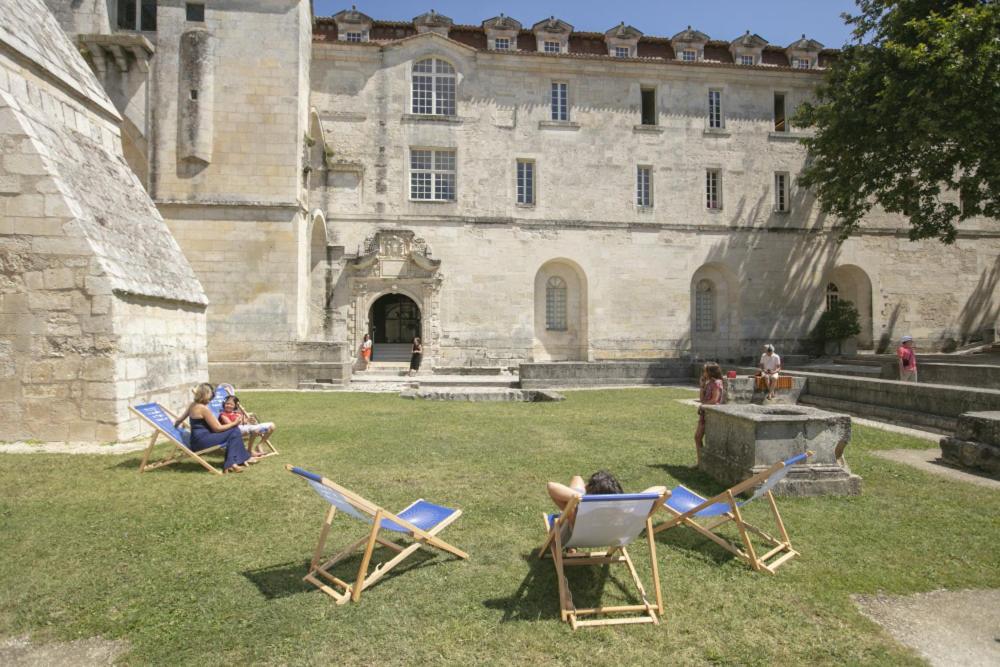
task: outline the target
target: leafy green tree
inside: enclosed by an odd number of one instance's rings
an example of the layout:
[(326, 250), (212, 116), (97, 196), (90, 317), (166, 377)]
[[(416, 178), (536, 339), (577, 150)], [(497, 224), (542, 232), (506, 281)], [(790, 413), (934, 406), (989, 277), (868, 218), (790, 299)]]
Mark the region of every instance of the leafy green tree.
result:
[(820, 354), (824, 353), (825, 343), (830, 342), (836, 342), (838, 354), (840, 350), (840, 344), (845, 340), (861, 333), (860, 318), (858, 310), (850, 300), (837, 300), (821, 316), (813, 332), (812, 337)]
[(853, 28), (853, 39), (839, 54), (817, 91), (816, 102), (801, 105), (795, 123), (816, 128), (815, 136), (803, 140), (811, 155), (798, 184), (814, 189), (823, 212), (837, 216), (842, 240), (857, 230), (862, 217), (876, 204), (888, 211), (910, 217), (909, 239), (937, 238), (951, 244), (957, 236), (956, 224), (972, 216), (1000, 217), (1000, 14), (1000, 3), (992, 0), (857, 0), (858, 14), (843, 17)]

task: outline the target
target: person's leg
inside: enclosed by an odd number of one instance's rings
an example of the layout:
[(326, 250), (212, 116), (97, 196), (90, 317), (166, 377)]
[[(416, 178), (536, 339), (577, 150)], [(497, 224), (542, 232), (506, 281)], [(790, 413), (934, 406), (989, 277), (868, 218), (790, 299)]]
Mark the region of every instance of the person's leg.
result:
[(226, 456), (225, 455), (224, 471), (244, 464), (251, 458), (244, 445), (241, 433), (237, 427), (226, 431), (227, 437), (225, 448)]
[(775, 393), (777, 382), (778, 373), (771, 373), (767, 375), (768, 397), (773, 399), (775, 397)]
[(703, 439), (705, 431), (705, 419), (704, 415), (699, 415), (699, 419), (694, 438), (696, 447), (696, 464), (700, 466), (703, 444)]

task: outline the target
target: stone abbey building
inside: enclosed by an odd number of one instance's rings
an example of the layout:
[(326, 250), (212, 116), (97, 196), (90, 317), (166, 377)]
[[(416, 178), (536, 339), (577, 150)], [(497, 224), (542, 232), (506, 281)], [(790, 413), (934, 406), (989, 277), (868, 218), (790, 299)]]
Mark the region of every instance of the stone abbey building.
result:
[[(413, 335), (424, 338), (426, 366), (514, 366), (523, 361), (648, 359), (689, 355), (732, 359), (754, 354), (765, 340), (788, 352), (800, 349), (820, 314), (835, 299), (851, 300), (862, 314), (861, 349), (881, 349), (906, 332), (926, 349), (953, 346), (995, 329), (998, 311), (1000, 223), (988, 219), (965, 222), (955, 245), (909, 241), (903, 218), (873, 213), (856, 236), (842, 243), (810, 193), (796, 186), (806, 156), (792, 118), (837, 53), (808, 38), (776, 46), (753, 32), (718, 40), (688, 26), (671, 37), (647, 36), (635, 27), (618, 24), (604, 33), (580, 32), (556, 16), (524, 24), (502, 14), (471, 27), (430, 11), (408, 22), (376, 21), (354, 8), (317, 18), (306, 0), (45, 0), (120, 115), (121, 148), (204, 290), (208, 375), (241, 386), (293, 387), (304, 381), (348, 379), (364, 332), (374, 335), (375, 360), (406, 356)], [(204, 297), (191, 287), (194, 311)]]

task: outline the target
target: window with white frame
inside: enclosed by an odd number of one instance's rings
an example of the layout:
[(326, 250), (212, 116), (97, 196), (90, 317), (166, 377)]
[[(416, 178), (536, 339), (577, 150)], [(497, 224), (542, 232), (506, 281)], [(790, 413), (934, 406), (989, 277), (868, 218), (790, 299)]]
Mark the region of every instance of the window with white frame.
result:
[(533, 160), (526, 160), (518, 159), (516, 165), (516, 203), (522, 205), (535, 205), (535, 164)]
[(828, 311), (833, 309), (839, 300), (839, 288), (835, 283), (831, 282), (826, 286), (826, 308)]
[(811, 69), (812, 65), (811, 59), (805, 58), (792, 58), (792, 67), (800, 69)]
[(410, 149), (410, 198), (414, 200), (431, 201), (454, 201), (456, 197), (456, 154), (454, 150), (418, 149)]
[(118, 28), (126, 30), (147, 31), (157, 31), (157, 0), (118, 0), (117, 5), (116, 23)]
[(739, 58), (739, 64), (746, 66), (751, 66), (755, 64), (755, 57), (752, 55), (741, 55)]
[(511, 42), (510, 38), (494, 38), (494, 50), (501, 51), (505, 51), (510, 50), (511, 46)]
[(710, 210), (718, 210), (722, 208), (721, 195), (721, 177), (719, 169), (708, 169), (706, 172), (706, 208)]
[(451, 116), (456, 114), (456, 73), (451, 64), (438, 58), (428, 58), (414, 63), (412, 78), (412, 102), (411, 109), (413, 114), (423, 114)]
[(567, 285), (565, 280), (558, 276), (553, 276), (548, 279), (546, 286), (546, 300), (545, 305), (546, 329), (552, 331), (564, 331), (568, 330), (567, 321)]
[(686, 49), (681, 51), (681, 57), (682, 61), (687, 62), (695, 62), (697, 59), (697, 51), (690, 49)]
[(702, 279), (697, 283), (695, 295), (695, 331), (700, 332), (710, 332), (715, 331), (716, 326), (715, 317), (715, 302), (716, 292), (714, 283), (710, 280), (706, 279)]
[(568, 108), (568, 84), (563, 82), (553, 82), (551, 85), (551, 94), (550, 98), (551, 106), (551, 120), (558, 121), (569, 121)]
[(708, 127), (711, 129), (723, 129), (723, 122), (721, 98), (721, 91), (717, 90), (710, 90), (708, 94)]
[(557, 41), (543, 41), (543, 53), (561, 53), (562, 51), (561, 43)]
[(774, 210), (777, 212), (789, 212), (788, 186), (789, 176), (787, 172), (776, 172), (774, 176)]
[(613, 52), (614, 57), (619, 58), (627, 58), (631, 56), (631, 51), (629, 47), (615, 46)]
[(367, 41), (365, 32), (355, 31), (347, 31), (344, 36), (344, 40), (350, 42), (363, 42)]
[(636, 197), (636, 205), (643, 208), (649, 208), (653, 206), (652, 194), (651, 167), (647, 166), (637, 166)]

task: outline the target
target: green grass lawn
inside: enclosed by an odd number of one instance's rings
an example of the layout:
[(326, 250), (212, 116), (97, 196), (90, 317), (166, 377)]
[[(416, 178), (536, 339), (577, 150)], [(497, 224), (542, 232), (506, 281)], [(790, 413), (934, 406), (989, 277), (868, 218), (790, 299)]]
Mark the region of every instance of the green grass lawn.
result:
[[(919, 660), (854, 610), (851, 594), (999, 587), (1000, 495), (993, 490), (940, 478), (872, 456), (872, 450), (928, 446), (927, 442), (857, 426), (846, 458), (864, 480), (864, 496), (853, 498), (778, 499), (794, 545), (803, 554), (772, 576), (752, 572), (721, 549), (681, 528), (658, 534), (657, 547), (666, 608), (663, 625), (572, 630), (560, 621), (553, 565), (532, 555), (543, 538), (541, 513), (550, 509), (544, 483), (605, 468), (617, 474), (627, 491), (682, 482), (709, 495), (722, 489), (693, 469), (695, 409), (671, 399), (692, 395), (679, 389), (570, 392), (561, 404), (481, 404), (405, 401), (393, 395), (268, 393), (244, 396), (252, 409), (280, 425), (275, 441), (282, 453), (239, 476), (213, 477), (191, 462), (138, 475), (139, 453), (114, 456), (0, 455), (0, 637), (29, 634), (36, 643), (98, 636), (131, 642), (125, 662), (135, 664), (516, 664), (919, 664)], [(441, 535), (470, 554), (468, 562), (423, 550), (352, 604), (341, 606), (302, 581), (326, 506), (304, 481), (283, 470), (285, 462), (316, 470), (394, 511), (419, 497), (463, 509), (465, 514)], [(576, 572), (570, 577), (578, 603), (624, 599), (625, 569), (605, 581), (599, 570)], [(359, 537), (364, 528), (339, 515), (330, 536), (333, 545)], [(648, 551), (641, 541), (631, 551), (648, 582)], [(769, 517), (765, 502), (747, 509), (751, 521)]]

